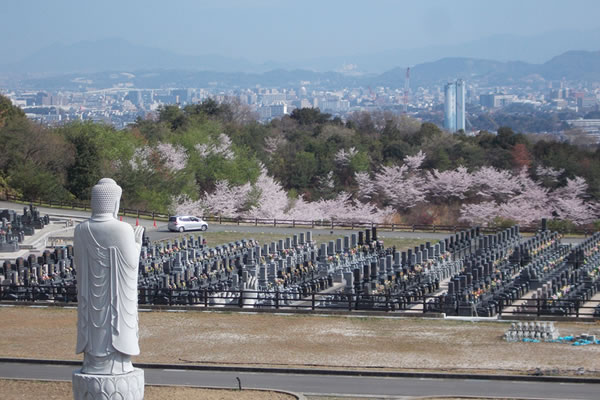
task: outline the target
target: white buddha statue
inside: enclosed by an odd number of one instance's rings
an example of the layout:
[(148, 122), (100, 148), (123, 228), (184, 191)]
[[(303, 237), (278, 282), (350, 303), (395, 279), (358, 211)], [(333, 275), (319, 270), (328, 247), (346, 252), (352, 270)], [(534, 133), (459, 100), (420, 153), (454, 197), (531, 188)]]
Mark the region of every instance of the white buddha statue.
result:
[(92, 217), (76, 227), (74, 235), (74, 247), (78, 292), (78, 328), (76, 353), (84, 352), (84, 359), (81, 374), (116, 375), (129, 373), (134, 370), (130, 357), (140, 353), (138, 342), (138, 303), (137, 287), (138, 269), (143, 230), (142, 226), (133, 228), (128, 224), (117, 219), (122, 190), (113, 179), (103, 178), (92, 189), (91, 203)]

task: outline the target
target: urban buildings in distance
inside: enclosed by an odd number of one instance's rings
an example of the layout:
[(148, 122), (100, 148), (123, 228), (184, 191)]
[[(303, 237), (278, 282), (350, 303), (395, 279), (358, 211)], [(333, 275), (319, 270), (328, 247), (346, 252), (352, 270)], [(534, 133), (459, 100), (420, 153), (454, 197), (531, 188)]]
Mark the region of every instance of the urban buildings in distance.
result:
[(456, 80), (458, 81), (448, 83), (445, 87), (444, 123), (444, 128), (453, 133), (461, 130), (465, 131), (465, 94), (466, 96), (465, 83), (462, 79)]

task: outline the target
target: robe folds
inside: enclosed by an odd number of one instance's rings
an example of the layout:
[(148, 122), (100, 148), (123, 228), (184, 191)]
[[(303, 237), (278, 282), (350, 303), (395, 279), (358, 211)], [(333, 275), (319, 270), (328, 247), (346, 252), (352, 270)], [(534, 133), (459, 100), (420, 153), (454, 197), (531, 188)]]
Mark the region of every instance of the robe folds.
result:
[[(78, 328), (76, 353), (84, 352), (95, 357), (104, 357), (116, 352), (132, 356), (140, 354), (138, 339), (137, 289), (138, 265), (127, 261), (119, 247), (115, 245), (104, 247), (93, 237), (89, 219), (77, 226), (75, 232), (74, 250), (78, 292)], [(123, 243), (124, 246), (135, 245), (132, 234), (131, 243)]]

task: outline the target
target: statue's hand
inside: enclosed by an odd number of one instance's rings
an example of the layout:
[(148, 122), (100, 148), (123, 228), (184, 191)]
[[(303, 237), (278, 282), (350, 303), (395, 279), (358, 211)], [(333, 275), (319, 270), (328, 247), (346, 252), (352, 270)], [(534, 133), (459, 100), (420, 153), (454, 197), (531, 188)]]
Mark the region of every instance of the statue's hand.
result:
[(134, 229), (135, 242), (140, 245), (142, 244), (143, 237), (144, 227), (140, 226), (136, 226)]

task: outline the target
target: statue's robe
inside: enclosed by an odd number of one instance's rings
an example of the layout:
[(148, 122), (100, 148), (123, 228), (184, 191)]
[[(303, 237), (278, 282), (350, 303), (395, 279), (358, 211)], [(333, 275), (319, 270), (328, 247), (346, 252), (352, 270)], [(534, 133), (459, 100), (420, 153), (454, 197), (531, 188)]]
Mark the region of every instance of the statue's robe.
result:
[(74, 241), (75, 264), (78, 288), (78, 329), (76, 353), (85, 352), (86, 357), (93, 356), (95, 365), (107, 364), (103, 368), (115, 372), (121, 369), (128, 370), (133, 367), (121, 367), (112, 365), (126, 362), (130, 365), (129, 357), (122, 358), (122, 355), (131, 356), (140, 354), (138, 339), (137, 290), (139, 251), (136, 247), (132, 227), (117, 220), (100, 222), (104, 229), (114, 233), (106, 243), (99, 243), (94, 236), (89, 220), (78, 225), (75, 230)]

